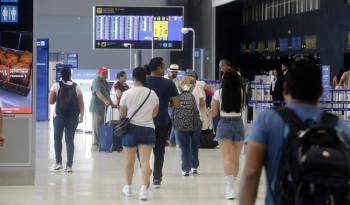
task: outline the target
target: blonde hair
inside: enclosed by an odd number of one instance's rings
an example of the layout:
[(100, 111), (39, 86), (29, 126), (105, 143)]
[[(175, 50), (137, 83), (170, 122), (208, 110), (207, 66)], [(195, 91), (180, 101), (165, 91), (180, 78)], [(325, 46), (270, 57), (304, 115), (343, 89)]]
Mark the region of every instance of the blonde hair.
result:
[(195, 85), (196, 83), (196, 79), (194, 77), (190, 76), (184, 76), (184, 77), (180, 85), (181, 88), (185, 89), (185, 87), (191, 87)]

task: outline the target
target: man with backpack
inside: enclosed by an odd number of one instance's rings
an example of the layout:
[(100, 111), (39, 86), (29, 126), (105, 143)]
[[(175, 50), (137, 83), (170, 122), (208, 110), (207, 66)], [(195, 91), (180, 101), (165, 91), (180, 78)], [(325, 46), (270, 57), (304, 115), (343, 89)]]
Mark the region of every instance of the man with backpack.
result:
[[(338, 205), (349, 204), (350, 157), (349, 150), (350, 133), (347, 127), (334, 115), (324, 112), (317, 104), (322, 94), (322, 72), (318, 65), (308, 62), (298, 62), (289, 69), (284, 86), (284, 97), (287, 103), (287, 107), (268, 110), (260, 114), (253, 124), (248, 141), (246, 161), (241, 184), (239, 205), (255, 205), (260, 176), (264, 166), (267, 180), (265, 205), (286, 205), (293, 204), (308, 205), (315, 204), (320, 205), (329, 204)], [(306, 86), (303, 82), (309, 82)]]
[(73, 159), (74, 151), (74, 137), (76, 129), (79, 123), (83, 121), (84, 117), (84, 108), (83, 95), (80, 86), (75, 83), (71, 80), (71, 70), (68, 68), (64, 68), (61, 72), (62, 79), (58, 82), (53, 85), (50, 91), (49, 101), (51, 105), (56, 104), (55, 108), (55, 112), (53, 121), (54, 127), (54, 142), (56, 161), (55, 165), (53, 166), (53, 170), (56, 171), (63, 169), (61, 151), (62, 153), (62, 142), (63, 132), (65, 132), (65, 138), (67, 150), (67, 160), (66, 167), (65, 171), (69, 173), (72, 172)]

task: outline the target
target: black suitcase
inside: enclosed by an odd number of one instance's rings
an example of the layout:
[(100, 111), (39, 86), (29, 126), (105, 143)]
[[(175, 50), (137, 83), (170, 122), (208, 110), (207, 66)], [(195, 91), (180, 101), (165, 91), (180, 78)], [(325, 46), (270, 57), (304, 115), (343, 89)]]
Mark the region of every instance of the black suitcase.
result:
[(121, 152), (123, 150), (122, 141), (122, 137), (119, 137), (114, 134), (113, 135), (113, 146), (112, 150), (114, 151)]
[(218, 146), (218, 142), (214, 140), (215, 136), (215, 134), (213, 130), (203, 130), (201, 131), (200, 144), (200, 148), (212, 149), (217, 147)]

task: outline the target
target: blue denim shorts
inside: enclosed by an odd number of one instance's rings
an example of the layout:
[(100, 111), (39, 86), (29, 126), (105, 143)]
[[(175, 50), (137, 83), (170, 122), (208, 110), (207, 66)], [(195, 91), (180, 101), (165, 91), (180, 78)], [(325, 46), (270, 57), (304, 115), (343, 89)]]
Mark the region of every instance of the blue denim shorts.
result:
[(122, 137), (122, 145), (125, 147), (129, 148), (136, 147), (140, 145), (149, 145), (154, 146), (156, 141), (155, 130), (155, 129), (147, 127), (138, 126), (133, 124), (130, 124), (130, 126), (128, 130)]
[(221, 117), (218, 124), (216, 131), (216, 138), (214, 138), (218, 141), (222, 139), (226, 139), (234, 141), (243, 141), (244, 139), (244, 132), (245, 132), (242, 118), (240, 117)]

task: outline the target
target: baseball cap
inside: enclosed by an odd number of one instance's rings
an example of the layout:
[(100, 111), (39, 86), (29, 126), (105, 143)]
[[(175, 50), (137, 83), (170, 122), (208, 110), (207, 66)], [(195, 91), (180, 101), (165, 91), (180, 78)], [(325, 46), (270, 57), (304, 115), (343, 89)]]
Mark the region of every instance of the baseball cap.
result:
[(103, 73), (108, 72), (108, 69), (106, 67), (102, 66), (98, 68), (98, 72), (99, 74)]

